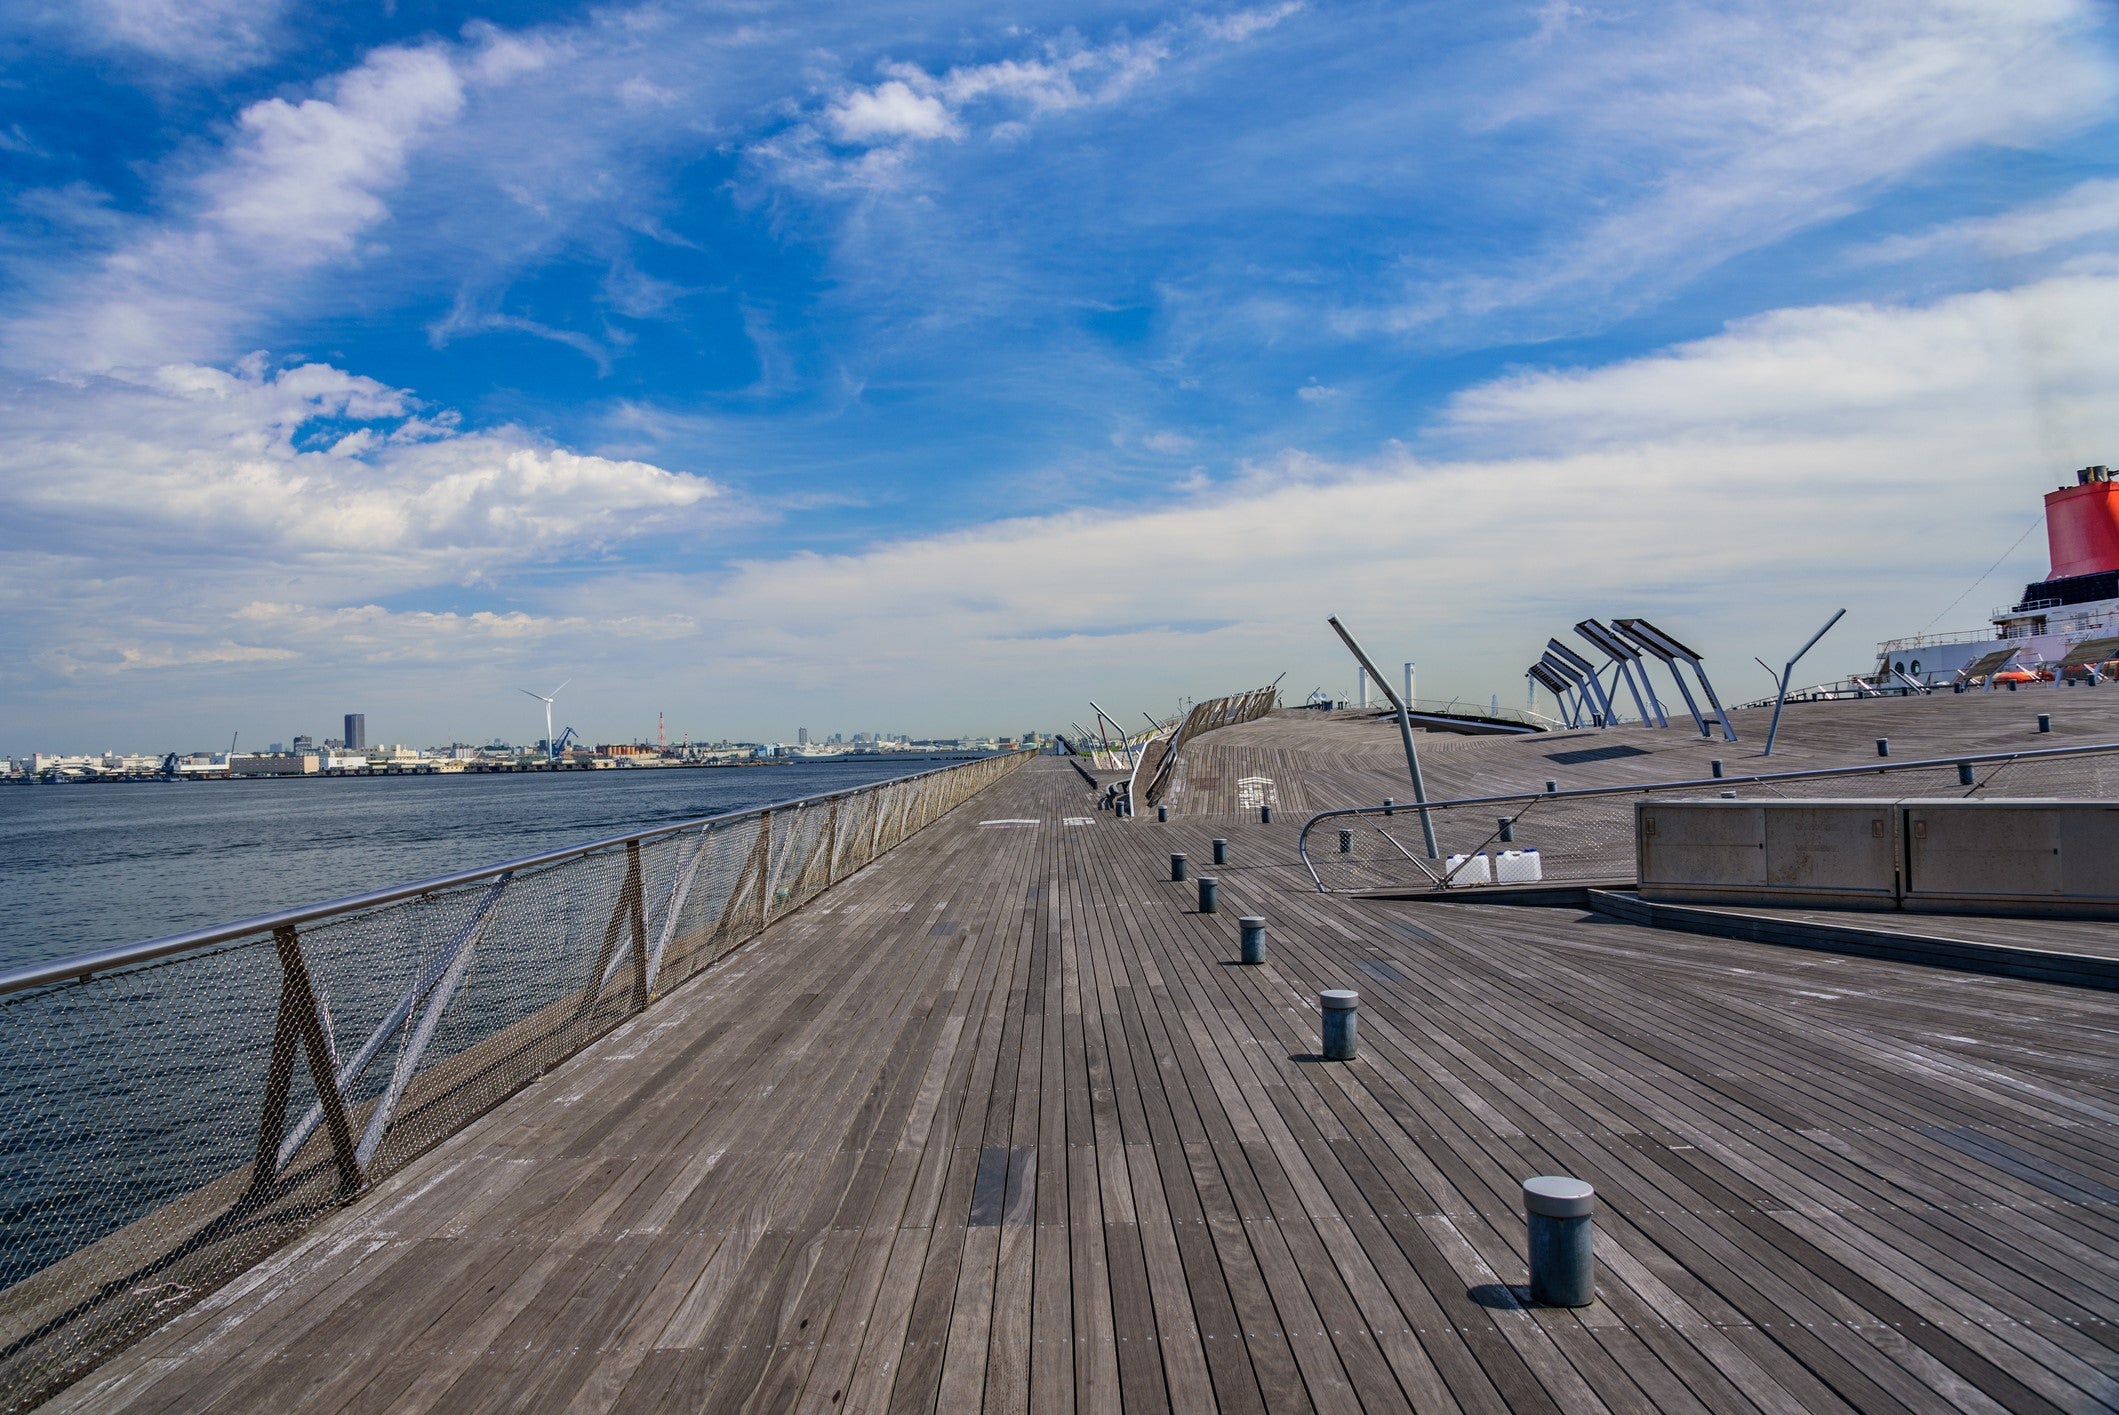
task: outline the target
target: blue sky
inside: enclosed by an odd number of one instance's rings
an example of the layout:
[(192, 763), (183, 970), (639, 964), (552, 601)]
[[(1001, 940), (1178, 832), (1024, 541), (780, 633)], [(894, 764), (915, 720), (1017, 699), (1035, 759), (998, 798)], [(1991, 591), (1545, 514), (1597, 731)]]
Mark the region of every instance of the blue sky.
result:
[(531, 735), (513, 688), (576, 678), (564, 715), (600, 740), (671, 727), (709, 737), (1062, 726), (1091, 694), (1138, 712), (1287, 675), (1296, 694), (1351, 678), (1323, 617), (1338, 612), (1387, 660), (1419, 659), (1423, 692), (1522, 701), (1522, 669), (1548, 634), (1585, 615), (1647, 614), (1709, 649), (1734, 694), (1842, 603), (1851, 613), (1820, 653), (1851, 669), (1881, 635), (1970, 626), (2044, 570), (2035, 499), (2085, 461), (2119, 462), (2119, 78), (2110, 8), (2052, 0), (1952, 4), (976, 6), (344, 6), (97, 0), (12, 10), (0, 27), (0, 510), (0, 750), (157, 747), (323, 734), (348, 709), (390, 741)]

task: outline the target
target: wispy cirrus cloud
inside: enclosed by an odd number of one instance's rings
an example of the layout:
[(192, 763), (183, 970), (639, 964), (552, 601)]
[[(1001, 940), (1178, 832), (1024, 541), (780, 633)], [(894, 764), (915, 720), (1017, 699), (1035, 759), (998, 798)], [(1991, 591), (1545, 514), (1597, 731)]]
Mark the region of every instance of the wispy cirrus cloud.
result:
[(185, 72), (215, 76), (251, 67), (268, 59), (285, 39), (284, 0), (81, 0), (65, 5), (39, 5), (33, 0), (17, 9), (13, 24), (72, 47), (142, 62), (142, 67), (175, 65)]
[(1545, 13), (1518, 80), (1467, 98), (1473, 140), (1485, 148), (1503, 139), (1527, 182), (1547, 187), (1556, 214), (1524, 260), (1471, 274), (1423, 270), (1412, 256), (1404, 298), (1346, 314), (1343, 327), (1410, 331), (1474, 319), (1520, 336), (1584, 326), (1668, 291), (1725, 260), (1858, 209), (1880, 187), (1950, 156), (1984, 148), (2026, 146), (2111, 115), (2119, 68), (2096, 38), (2099, 12), (2080, 0), (1962, 0), (1948, 5), (1808, 3), (1736, 9), (1683, 5), (1620, 13), (1573, 5)]
[(892, 181), (914, 145), (975, 135), (1006, 142), (1022, 137), (1030, 123), (1047, 115), (1120, 103), (1170, 64), (1222, 46), (1240, 44), (1296, 15), (1302, 4), (1285, 3), (1214, 16), (1197, 15), (1162, 23), (1140, 36), (1124, 35), (1089, 44), (1073, 31), (1025, 45), (1020, 55), (939, 69), (888, 59), (878, 66), (884, 77), (873, 85), (843, 84), (781, 132), (752, 146), (752, 155), (781, 181), (819, 189), (872, 187)]
[(2005, 259), (2036, 255), (2100, 238), (2107, 247), (2119, 233), (2119, 179), (2101, 178), (2082, 182), (2058, 194), (1999, 214), (1943, 223), (1922, 232), (1892, 236), (1849, 252), (1848, 260), (1856, 264), (1894, 264), (1922, 259), (1939, 253)]

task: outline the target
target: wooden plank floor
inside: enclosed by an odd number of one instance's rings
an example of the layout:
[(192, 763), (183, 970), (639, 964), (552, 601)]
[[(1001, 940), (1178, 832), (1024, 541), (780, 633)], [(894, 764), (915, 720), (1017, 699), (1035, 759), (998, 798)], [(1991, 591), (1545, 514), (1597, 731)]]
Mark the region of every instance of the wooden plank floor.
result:
[[(1640, 929), (1574, 912), (1319, 897), (1291, 861), (1296, 821), (1112, 819), (1067, 764), (1047, 758), (1008, 779), (554, 1072), (56, 1400), (61, 1410), (1114, 1410), (2086, 1410), (2119, 1406), (2119, 1016), (2103, 994)], [(1577, 1312), (1524, 1306), (1519, 1180), (1560, 1171), (1598, 1186), (1600, 1302)], [(1361, 991), (1361, 1058), (1318, 1062), (1315, 992), (1334, 985)], [(1210, 835), (1232, 842), (1218, 917), (1165, 878), (1170, 849), (1206, 860)], [(1271, 918), (1269, 963), (1232, 965), (1236, 914)]]

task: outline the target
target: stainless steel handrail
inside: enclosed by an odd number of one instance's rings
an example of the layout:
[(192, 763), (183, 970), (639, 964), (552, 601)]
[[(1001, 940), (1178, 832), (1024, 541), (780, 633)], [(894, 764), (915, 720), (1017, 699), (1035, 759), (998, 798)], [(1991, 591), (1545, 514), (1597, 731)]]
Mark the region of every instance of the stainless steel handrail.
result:
[[(1427, 802), (1424, 809), (1432, 811), (1524, 801), (1549, 801), (1661, 791), (1684, 790), (1865, 775), (1882, 775), (1920, 769), (2052, 759), (2119, 752), (2119, 742), (2002, 753), (1966, 754), (1903, 761), (1887, 760), (1850, 766), (1806, 769), (1780, 773), (1698, 778), (1552, 791), (1522, 790), (1503, 794)], [(1409, 813), (1415, 808), (1405, 802), (1383, 805), (1336, 808), (1310, 816), (1298, 834), (1298, 854), (1321, 892), (1328, 892), (1307, 852), (1307, 839), (1312, 828), (1322, 821), (1336, 817)]]
[(648, 828), (490, 865), (245, 919), (0, 972), (0, 996), (68, 980), (86, 980), (99, 973), (260, 935), (269, 937), (273, 930), (362, 910), (466, 884), (714, 824), (723, 824), (782, 810), (847, 798), (885, 786), (917, 781), (959, 768), (962, 762), (826, 793)]

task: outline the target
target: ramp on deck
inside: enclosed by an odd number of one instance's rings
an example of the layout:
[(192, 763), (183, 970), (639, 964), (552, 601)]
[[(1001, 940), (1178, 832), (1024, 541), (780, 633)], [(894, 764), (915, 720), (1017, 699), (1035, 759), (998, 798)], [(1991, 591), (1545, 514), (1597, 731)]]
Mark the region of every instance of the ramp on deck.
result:
[[(555, 1072), (59, 1398), (53, 1410), (712, 1409), (1746, 1410), (1925, 1409), (2084, 1410), (2119, 1405), (2119, 1022), (2107, 994), (1633, 927), (1579, 912), (1319, 897), (1292, 863), (1297, 820), (1115, 820), (1062, 760), (1018, 772)], [(1556, 1171), (1590, 1179), (1600, 1193), (1600, 1302), (1580, 1311), (1525, 1308), (1519, 1180)], [(1317, 990), (1360, 990), (1362, 1056), (1345, 1065), (1317, 1062)], [(1165, 877), (1170, 849), (1205, 861), (1210, 834), (1231, 839), (1218, 917)], [(1233, 966), (1236, 915), (1271, 918), (1270, 963)]]

